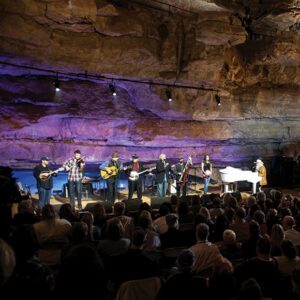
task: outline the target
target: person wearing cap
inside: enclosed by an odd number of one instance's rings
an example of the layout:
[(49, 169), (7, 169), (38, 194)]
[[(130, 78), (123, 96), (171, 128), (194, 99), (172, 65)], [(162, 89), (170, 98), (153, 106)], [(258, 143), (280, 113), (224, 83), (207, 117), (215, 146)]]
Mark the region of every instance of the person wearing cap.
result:
[(191, 162), (191, 158), (190, 156), (187, 162), (184, 161), (184, 157), (183, 156), (179, 156), (178, 161), (175, 165), (175, 169), (174, 171), (176, 178), (176, 187), (177, 195), (179, 198), (182, 192), (182, 196), (186, 196), (187, 190), (187, 185), (188, 181), (186, 179), (186, 181), (181, 183), (180, 180), (181, 182), (184, 178), (184, 172), (187, 172), (189, 167), (193, 164)]
[[(48, 174), (53, 171), (49, 165), (49, 158), (45, 156), (42, 156), (40, 160), (40, 164), (34, 167), (33, 174), (36, 180), (38, 193), (39, 197), (39, 205), (42, 209), (45, 205), (50, 203), (51, 193), (53, 186), (53, 180), (52, 176), (44, 177), (43, 174)], [(57, 173), (52, 174), (55, 176), (56, 174)]]
[[(134, 192), (136, 189), (137, 193), (137, 196), (138, 200), (142, 200), (142, 190), (143, 180), (143, 176), (139, 176), (137, 180), (130, 180), (130, 177), (128, 177), (128, 200), (131, 200)], [(139, 173), (143, 171), (143, 166), (139, 159), (138, 155), (134, 154), (133, 156), (132, 154), (132, 159), (130, 163), (127, 167), (127, 174), (130, 175), (131, 171), (133, 171)]]
[(257, 159), (255, 163), (256, 165), (255, 169), (258, 173), (258, 177), (259, 175), (261, 178), (261, 180), (259, 184), (259, 190), (260, 192), (262, 187), (267, 185), (267, 172), (265, 167), (264, 164), (261, 159)]
[(156, 164), (156, 175), (157, 191), (158, 197), (165, 197), (167, 192), (169, 175), (170, 171), (170, 165), (166, 160), (166, 156), (165, 154), (161, 154), (157, 163)]
[(82, 210), (82, 201), (81, 203), (82, 195), (82, 185), (83, 171), (85, 164), (81, 156), (81, 154), (80, 150), (74, 150), (74, 155), (70, 158), (64, 163), (62, 168), (68, 171), (68, 183), (69, 193), (70, 203), (74, 208), (75, 204), (75, 189), (77, 194), (78, 208)]
[[(100, 165), (99, 169), (107, 172), (108, 175), (112, 175), (110, 177), (106, 179), (107, 183), (107, 189), (108, 191), (107, 196), (107, 200), (113, 204), (117, 197), (117, 195), (118, 175), (120, 170), (123, 169), (123, 165), (119, 160), (119, 154), (115, 151), (112, 155), (111, 159), (106, 161)], [(114, 167), (115, 167), (117, 171), (115, 172), (114, 172), (109, 168)]]

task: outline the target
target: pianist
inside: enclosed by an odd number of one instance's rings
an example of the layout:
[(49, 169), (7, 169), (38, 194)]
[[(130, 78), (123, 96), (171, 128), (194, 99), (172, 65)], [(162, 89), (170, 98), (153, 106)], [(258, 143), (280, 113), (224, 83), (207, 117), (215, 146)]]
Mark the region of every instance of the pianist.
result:
[(264, 164), (261, 159), (257, 159), (255, 163), (256, 165), (255, 169), (258, 173), (258, 176), (262, 177), (258, 185), (258, 189), (260, 192), (262, 187), (267, 185), (267, 174), (266, 169), (264, 165)]

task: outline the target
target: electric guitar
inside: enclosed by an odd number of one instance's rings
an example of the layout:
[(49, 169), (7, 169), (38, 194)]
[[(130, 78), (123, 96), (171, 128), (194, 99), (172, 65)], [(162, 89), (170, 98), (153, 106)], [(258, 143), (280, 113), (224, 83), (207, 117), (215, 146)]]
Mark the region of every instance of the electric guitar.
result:
[(131, 171), (128, 179), (131, 181), (137, 181), (139, 179), (139, 175), (144, 173), (146, 172), (150, 172), (155, 169), (157, 168), (155, 167), (151, 167), (153, 168), (150, 168), (140, 172), (132, 171)]
[(50, 172), (45, 171), (40, 173), (39, 178), (41, 181), (45, 181), (49, 179), (50, 179), (50, 178), (53, 174), (57, 174), (58, 172), (63, 170), (63, 168), (58, 168), (60, 169), (57, 169), (53, 171), (48, 171)]
[(106, 167), (105, 170), (100, 170), (100, 174), (102, 178), (106, 180), (107, 179), (108, 179), (113, 176), (117, 176), (119, 171), (122, 170), (127, 170), (128, 167), (119, 168), (119, 169), (115, 166), (109, 166), (111, 167)]

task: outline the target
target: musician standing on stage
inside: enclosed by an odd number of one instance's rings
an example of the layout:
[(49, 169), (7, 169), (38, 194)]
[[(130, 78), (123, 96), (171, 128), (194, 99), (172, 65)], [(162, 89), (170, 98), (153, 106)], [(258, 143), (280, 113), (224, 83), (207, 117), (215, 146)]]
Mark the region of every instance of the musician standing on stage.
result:
[(119, 170), (123, 168), (122, 164), (119, 160), (119, 156), (117, 152), (116, 152), (112, 154), (112, 156), (111, 160), (107, 161), (100, 165), (100, 170), (106, 171), (108, 175), (110, 175), (114, 173), (110, 168), (111, 167), (115, 167), (117, 171), (116, 170), (115, 175), (113, 175), (106, 179), (108, 192), (107, 199), (109, 202), (114, 203), (114, 202), (117, 197), (117, 189)]
[(208, 155), (206, 155), (205, 154), (204, 159), (201, 164), (201, 169), (203, 174), (204, 184), (204, 194), (207, 194), (212, 172), (212, 165), (210, 161), (210, 159)]
[(139, 158), (135, 153), (133, 156), (132, 154), (132, 159), (131, 163), (127, 166), (127, 172), (125, 172), (129, 175), (128, 180), (128, 200), (131, 200), (134, 192), (136, 188), (137, 194), (137, 196), (138, 200), (142, 200), (142, 193), (143, 177), (142, 175), (138, 176), (138, 179), (136, 180), (130, 180), (130, 175), (131, 171), (137, 172), (138, 173), (143, 171), (143, 166), (141, 162), (140, 163)]
[(56, 176), (56, 172), (51, 176), (45, 177), (42, 176), (53, 171), (49, 166), (49, 158), (45, 156), (40, 159), (41, 163), (34, 168), (33, 174), (36, 179), (39, 198), (39, 205), (42, 209), (45, 205), (50, 203), (51, 193), (53, 186), (53, 180), (52, 176)]
[(70, 203), (74, 208), (75, 204), (75, 189), (77, 194), (78, 208), (82, 210), (82, 201), (81, 203), (82, 195), (82, 185), (83, 171), (85, 164), (81, 156), (81, 154), (80, 150), (75, 150), (74, 155), (63, 164), (63, 168), (67, 171), (68, 171), (68, 183), (69, 193)]
[[(187, 173), (189, 168), (192, 164), (191, 161), (191, 157), (188, 158), (188, 162), (184, 162), (184, 157), (180, 155), (178, 163), (177, 162), (175, 166), (176, 184), (177, 195), (179, 198), (182, 191), (182, 196), (186, 196), (187, 191), (187, 187), (188, 179), (187, 181), (188, 173), (184, 174), (186, 171)], [(187, 177), (185, 176), (186, 175), (187, 175)]]
[(159, 197), (165, 197), (167, 191), (168, 185), (168, 180), (170, 169), (170, 165), (166, 160), (166, 156), (165, 154), (161, 154), (159, 157), (159, 160), (156, 165), (156, 177), (157, 189), (157, 193)]
[(255, 168), (258, 173), (258, 177), (259, 176), (262, 178), (259, 184), (259, 190), (260, 192), (262, 187), (267, 185), (267, 172), (265, 167), (264, 164), (261, 159), (257, 159), (256, 162), (256, 168)]

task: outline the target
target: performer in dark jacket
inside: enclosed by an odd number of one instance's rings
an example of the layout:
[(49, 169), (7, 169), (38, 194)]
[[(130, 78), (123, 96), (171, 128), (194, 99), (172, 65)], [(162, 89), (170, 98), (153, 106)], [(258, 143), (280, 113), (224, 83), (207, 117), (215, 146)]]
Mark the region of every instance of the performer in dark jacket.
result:
[(134, 176), (130, 176), (143, 171), (143, 166), (141, 162), (140, 163), (139, 158), (135, 153), (133, 156), (132, 154), (132, 159), (131, 163), (127, 166), (128, 182), (128, 191), (129, 189), (128, 196), (128, 200), (131, 200), (134, 192), (136, 189), (137, 193), (137, 197), (140, 201), (142, 198), (143, 175), (138, 175), (138, 179), (134, 181)]
[(36, 179), (39, 198), (39, 205), (41, 208), (50, 203), (51, 193), (53, 186), (53, 180), (52, 176), (56, 176), (57, 173), (53, 173), (52, 175), (48, 176), (46, 175), (53, 171), (49, 166), (49, 158), (45, 156), (41, 158), (41, 163), (34, 168), (33, 174)]
[(177, 162), (175, 166), (176, 184), (177, 196), (179, 197), (182, 190), (182, 195), (185, 196), (186, 196), (187, 190), (187, 186), (188, 180), (185, 180), (185, 182), (179, 182), (185, 179), (184, 176), (185, 175), (184, 172), (188, 172), (188, 168), (192, 165), (191, 161), (191, 157), (190, 156), (187, 162), (184, 162), (184, 160), (183, 156), (180, 156), (179, 159), (178, 164)]
[(166, 156), (165, 154), (161, 154), (159, 157), (159, 160), (156, 165), (156, 177), (157, 189), (157, 193), (159, 197), (165, 197), (167, 191), (168, 185), (168, 178), (170, 170), (170, 165), (166, 160)]

